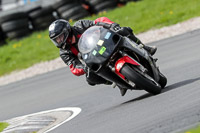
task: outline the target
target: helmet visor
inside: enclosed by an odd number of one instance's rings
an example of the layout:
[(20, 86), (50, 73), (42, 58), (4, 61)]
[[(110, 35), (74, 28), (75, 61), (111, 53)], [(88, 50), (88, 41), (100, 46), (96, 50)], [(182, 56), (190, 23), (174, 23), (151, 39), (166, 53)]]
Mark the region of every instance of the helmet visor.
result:
[(63, 32), (61, 33), (55, 37), (51, 39), (55, 46), (58, 46), (56, 47), (61, 48), (65, 43), (68, 37), (69, 33), (67, 32)]

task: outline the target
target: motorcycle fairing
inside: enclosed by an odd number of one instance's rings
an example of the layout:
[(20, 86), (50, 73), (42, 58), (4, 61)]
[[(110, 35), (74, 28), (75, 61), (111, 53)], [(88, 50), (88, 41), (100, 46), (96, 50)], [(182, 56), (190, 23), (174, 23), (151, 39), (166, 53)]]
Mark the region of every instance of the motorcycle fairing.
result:
[[(79, 41), (82, 40), (82, 43), (78, 44), (79, 46), (79, 50), (82, 54), (82, 58), (89, 68), (99, 75), (102, 76), (107, 79), (112, 79), (115, 83), (114, 79), (115, 80), (122, 86), (126, 86), (126, 88), (127, 88), (131, 87), (126, 85), (125, 80), (121, 81), (120, 82), (121, 77), (124, 78), (119, 72), (122, 67), (119, 64), (123, 65), (122, 66), (126, 63), (135, 64), (136, 66), (136, 61), (134, 61), (130, 55), (126, 55), (130, 58), (126, 57), (117, 63), (120, 69), (116, 70), (116, 73), (114, 73), (108, 69), (109, 70), (105, 70), (106, 67), (101, 67), (105, 65), (106, 65), (107, 62), (112, 55), (116, 50), (117, 49), (124, 49), (124, 48), (133, 52), (141, 57), (149, 63), (153, 72), (155, 79), (158, 79), (156, 80), (157, 82), (159, 77), (158, 74), (157, 69), (154, 65), (153, 61), (149, 55), (144, 49), (139, 47), (136, 43), (129, 39), (129, 38), (118, 35), (112, 31), (99, 26), (95, 26), (90, 28), (89, 32), (85, 31), (81, 37)], [(84, 41), (85, 42), (91, 43), (89, 41), (93, 39), (95, 43), (91, 44), (95, 44), (89, 49), (87, 48), (90, 47), (90, 43), (88, 46), (84, 47), (86, 43), (84, 45)], [(89, 51), (83, 52), (85, 51), (81, 52), (81, 46), (84, 50), (84, 48)], [(84, 34), (87, 33), (89, 34)], [(100, 69), (103, 68), (105, 69)]]
[[(122, 38), (114, 33), (114, 32), (107, 29), (105, 29), (102, 27), (96, 27), (96, 30), (97, 28), (99, 34), (98, 38), (96, 38), (95, 42), (96, 42), (95, 46), (91, 50), (86, 53), (83, 53), (82, 51), (82, 57), (85, 63), (91, 68), (92, 68), (92, 65), (99, 66), (99, 68), (107, 61), (114, 51), (118, 43), (121, 39)], [(87, 41), (91, 39), (89, 38), (93, 36), (88, 34), (87, 33), (87, 37), (83, 38), (85, 39), (89, 39), (85, 41)], [(84, 36), (84, 32), (82, 36), (80, 39)], [(82, 44), (80, 46), (82, 47), (83, 45)], [(85, 40), (81, 41), (83, 42)], [(94, 29), (95, 31), (95, 26)], [(96, 70), (98, 70), (97, 68)]]

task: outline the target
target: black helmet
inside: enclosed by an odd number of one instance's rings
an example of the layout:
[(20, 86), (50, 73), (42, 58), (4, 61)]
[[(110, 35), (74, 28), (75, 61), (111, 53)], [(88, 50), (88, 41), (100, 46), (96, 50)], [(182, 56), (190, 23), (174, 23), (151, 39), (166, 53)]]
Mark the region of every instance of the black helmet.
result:
[(54, 44), (56, 46), (59, 48), (63, 47), (63, 46), (66, 42), (67, 39), (70, 35), (71, 31), (71, 27), (68, 21), (61, 19), (54, 21), (49, 27), (49, 36), (51, 40)]

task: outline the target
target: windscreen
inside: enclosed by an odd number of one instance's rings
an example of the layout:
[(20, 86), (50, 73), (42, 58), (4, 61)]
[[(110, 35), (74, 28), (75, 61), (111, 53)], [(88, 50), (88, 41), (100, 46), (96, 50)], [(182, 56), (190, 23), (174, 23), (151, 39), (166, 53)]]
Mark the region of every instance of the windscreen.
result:
[(98, 40), (99, 42), (100, 36), (100, 28), (102, 27), (98, 26), (94, 26), (88, 29), (84, 32), (79, 40), (78, 45), (79, 51), (83, 54), (85, 54), (90, 52), (96, 47)]

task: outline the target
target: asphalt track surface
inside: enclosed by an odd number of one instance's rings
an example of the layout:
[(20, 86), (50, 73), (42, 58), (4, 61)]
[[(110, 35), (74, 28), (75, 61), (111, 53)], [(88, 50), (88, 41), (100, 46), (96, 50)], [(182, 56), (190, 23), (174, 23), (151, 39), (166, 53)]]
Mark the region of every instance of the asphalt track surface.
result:
[(84, 76), (80, 77), (73, 76), (69, 70), (69, 68), (64, 68), (17, 82), (4, 86), (0, 86), (0, 121), (6, 120), (15, 117), (52, 109), (67, 107), (78, 107), (82, 109), (82, 112), (75, 118), (52, 131), (52, 133), (62, 133), (66, 132), (71, 133), (150, 133), (165, 133), (176, 132), (189, 126), (196, 124), (200, 121), (200, 42), (200, 29), (192, 32), (171, 38), (159, 41), (153, 43), (159, 48), (155, 56), (159, 59), (157, 63), (160, 67), (161, 71), (168, 77), (168, 83), (166, 88), (160, 95), (153, 96), (143, 91), (128, 91), (124, 97), (121, 97), (118, 88), (113, 89), (110, 86), (100, 85), (93, 87), (87, 85)]

